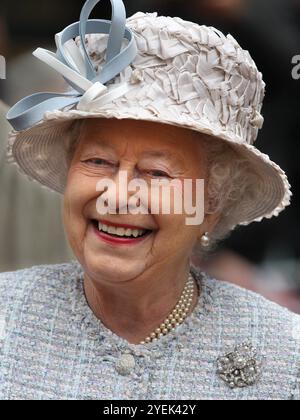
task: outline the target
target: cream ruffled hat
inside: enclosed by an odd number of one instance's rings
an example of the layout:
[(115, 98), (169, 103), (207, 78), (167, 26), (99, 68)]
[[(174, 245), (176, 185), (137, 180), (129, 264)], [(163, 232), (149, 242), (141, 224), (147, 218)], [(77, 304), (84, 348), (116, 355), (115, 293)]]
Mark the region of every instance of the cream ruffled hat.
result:
[(159, 16), (155, 13), (138, 13), (126, 20), (125, 9), (121, 0), (111, 0), (113, 11), (112, 21), (88, 20), (90, 13), (99, 0), (88, 0), (83, 7), (79, 22), (68, 27), (61, 33), (56, 35), (57, 54), (39, 48), (34, 54), (63, 75), (66, 81), (75, 89), (62, 94), (41, 93), (25, 98), (13, 107), (7, 116), (14, 128), (9, 139), (9, 156), (26, 175), (55, 191), (63, 194), (68, 168), (65, 141), (69, 136), (71, 121), (86, 118), (110, 118), (144, 120), (180, 126), (223, 139), (251, 163), (261, 179), (255, 198), (242, 196), (239, 202), (239, 211), (229, 223), (234, 226), (277, 216), (290, 202), (291, 193), (289, 183), (283, 170), (253, 145), (263, 124), (261, 112), (265, 86), (261, 74), (247, 51), (243, 50), (232, 36), (225, 36), (215, 28), (203, 26), (177, 18)]

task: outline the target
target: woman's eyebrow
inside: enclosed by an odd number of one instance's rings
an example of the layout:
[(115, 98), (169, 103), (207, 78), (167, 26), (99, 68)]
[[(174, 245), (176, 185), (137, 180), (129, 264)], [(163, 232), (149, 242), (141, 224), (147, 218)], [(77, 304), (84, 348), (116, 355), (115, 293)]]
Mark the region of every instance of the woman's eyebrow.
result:
[(96, 144), (101, 146), (102, 147), (106, 149), (108, 149), (112, 151), (114, 151), (114, 149), (112, 145), (111, 145), (109, 141), (103, 138), (96, 138), (95, 140)]
[(93, 150), (97, 150), (97, 146), (99, 149), (99, 147), (103, 150), (107, 152), (113, 153), (115, 156), (116, 152), (115, 149), (110, 143), (110, 142), (104, 139), (98, 138), (91, 140), (86, 143), (84, 143), (84, 150), (87, 151), (92, 149)]
[(146, 150), (142, 153), (142, 157), (146, 157), (163, 158), (168, 160), (172, 159), (171, 160), (181, 163), (182, 163), (182, 161), (181, 157), (167, 149), (162, 149), (158, 150)]

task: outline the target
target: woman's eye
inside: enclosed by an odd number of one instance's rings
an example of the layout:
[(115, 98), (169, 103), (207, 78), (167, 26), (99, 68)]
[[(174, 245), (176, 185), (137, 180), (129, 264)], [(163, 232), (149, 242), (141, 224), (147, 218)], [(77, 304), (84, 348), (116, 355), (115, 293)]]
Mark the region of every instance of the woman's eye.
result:
[(165, 178), (169, 178), (170, 177), (166, 172), (159, 170), (152, 170), (148, 172), (150, 173), (150, 174), (155, 177)]
[(93, 158), (89, 159), (83, 162), (88, 163), (89, 163), (93, 165), (100, 166), (107, 166), (111, 165), (111, 162), (108, 161), (104, 159), (98, 158)]

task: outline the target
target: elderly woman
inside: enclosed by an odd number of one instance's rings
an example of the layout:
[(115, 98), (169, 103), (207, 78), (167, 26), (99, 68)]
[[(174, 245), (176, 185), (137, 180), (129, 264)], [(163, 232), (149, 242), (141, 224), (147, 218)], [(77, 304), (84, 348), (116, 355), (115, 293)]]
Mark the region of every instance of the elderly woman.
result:
[[(193, 254), (202, 255), (236, 227), (275, 216), (289, 204), (291, 194), (286, 176), (278, 166), (252, 145), (263, 122), (260, 112), (265, 89), (262, 77), (248, 53), (230, 36), (226, 37), (217, 30), (175, 18), (139, 13), (126, 20), (123, 2), (111, 0), (113, 11), (112, 21), (88, 20), (95, 1), (86, 1), (79, 21), (56, 36), (57, 55), (39, 48), (34, 54), (61, 74), (73, 89), (64, 94), (40, 93), (21, 100), (7, 115), (14, 128), (9, 140), (9, 156), (26, 175), (52, 190), (64, 194), (63, 214), (66, 233), (77, 260), (68, 264), (38, 267), (0, 275), (0, 398), (8, 399), (299, 399), (299, 317), (253, 293), (212, 278), (191, 264)], [(158, 182), (176, 181), (171, 198), (189, 181), (193, 187), (201, 186), (204, 179), (204, 190), (192, 188), (185, 197), (182, 211), (177, 211), (173, 200), (168, 212), (161, 211), (166, 199)], [(189, 210), (196, 200), (203, 212), (199, 223), (188, 222)], [(126, 175), (127, 181), (135, 181), (143, 193), (120, 187)], [(152, 197), (159, 210), (155, 212), (149, 202)], [(52, 228), (45, 219), (45, 229)]]

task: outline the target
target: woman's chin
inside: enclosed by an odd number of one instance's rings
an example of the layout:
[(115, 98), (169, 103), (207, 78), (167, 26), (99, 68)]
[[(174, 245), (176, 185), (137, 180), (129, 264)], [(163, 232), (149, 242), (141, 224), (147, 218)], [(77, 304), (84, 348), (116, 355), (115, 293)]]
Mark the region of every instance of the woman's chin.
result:
[(145, 260), (136, 260), (132, 259), (130, 260), (120, 257), (96, 253), (94, 252), (87, 252), (84, 257), (85, 272), (95, 279), (105, 279), (109, 278), (112, 283), (118, 283), (127, 281), (136, 277), (140, 275), (144, 272), (145, 268)]

